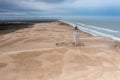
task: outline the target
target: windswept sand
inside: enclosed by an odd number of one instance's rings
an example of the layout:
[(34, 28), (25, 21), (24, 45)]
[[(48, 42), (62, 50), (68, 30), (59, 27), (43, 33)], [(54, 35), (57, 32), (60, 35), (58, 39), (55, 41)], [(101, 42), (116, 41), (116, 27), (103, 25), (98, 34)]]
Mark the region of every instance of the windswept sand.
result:
[(60, 22), (54, 22), (50, 23), (41, 23), (35, 24), (32, 28), (28, 28), (15, 31), (4, 35), (0, 35), (0, 80), (120, 80), (120, 43), (111, 39), (102, 37), (94, 37), (89, 34), (80, 31), (80, 40), (82, 45), (84, 44), (84, 46), (78, 46), (77, 47), (72, 44), (72, 36), (73, 28), (67, 25), (60, 25)]

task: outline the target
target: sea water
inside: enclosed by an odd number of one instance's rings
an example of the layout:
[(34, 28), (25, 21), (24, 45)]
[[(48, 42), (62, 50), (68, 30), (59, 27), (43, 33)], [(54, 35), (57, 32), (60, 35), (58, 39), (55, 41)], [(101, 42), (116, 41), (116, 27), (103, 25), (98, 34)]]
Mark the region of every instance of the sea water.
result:
[(78, 20), (61, 20), (64, 22), (74, 27), (75, 26), (77, 25), (79, 29), (85, 32), (92, 34), (94, 36), (101, 36), (111, 38), (115, 40), (116, 40), (120, 41), (120, 19), (115, 19), (117, 20), (113, 19), (80, 19)]

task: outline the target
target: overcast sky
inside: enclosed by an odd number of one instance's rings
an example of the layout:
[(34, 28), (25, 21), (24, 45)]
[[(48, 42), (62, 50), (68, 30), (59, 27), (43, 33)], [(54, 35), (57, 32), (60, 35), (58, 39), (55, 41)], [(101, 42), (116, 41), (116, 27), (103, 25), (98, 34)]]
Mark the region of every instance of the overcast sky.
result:
[(120, 16), (120, 0), (0, 0), (0, 16), (1, 18), (5, 18), (22, 17), (71, 17), (75, 16), (77, 17), (84, 16), (114, 16), (112, 17), (116, 16)]

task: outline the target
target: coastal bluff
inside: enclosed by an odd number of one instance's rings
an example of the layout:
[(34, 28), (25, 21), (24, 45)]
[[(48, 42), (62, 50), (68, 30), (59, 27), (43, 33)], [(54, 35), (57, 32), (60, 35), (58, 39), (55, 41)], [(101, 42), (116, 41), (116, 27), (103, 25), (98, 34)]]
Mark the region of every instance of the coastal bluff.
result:
[(74, 28), (68, 25), (61, 22), (48, 22), (44, 23), (37, 23), (32, 26), (32, 27), (20, 29), (6, 34), (1, 34), (0, 37), (0, 80), (120, 80), (120, 42), (114, 40), (109, 38), (97, 36), (93, 36), (89, 34), (82, 31), (79, 31), (80, 35), (79, 34), (80, 42), (85, 45), (83, 46), (76, 46), (72, 43), (73, 41), (73, 32)]

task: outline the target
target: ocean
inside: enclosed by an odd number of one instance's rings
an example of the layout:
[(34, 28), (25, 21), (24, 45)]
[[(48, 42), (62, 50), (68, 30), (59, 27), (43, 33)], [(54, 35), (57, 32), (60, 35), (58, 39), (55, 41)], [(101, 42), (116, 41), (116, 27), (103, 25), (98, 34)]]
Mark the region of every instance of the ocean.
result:
[(92, 34), (94, 36), (101, 36), (111, 38), (115, 40), (116, 40), (120, 41), (120, 19), (81, 19), (77, 20), (61, 20), (64, 22), (74, 27), (75, 26), (77, 25), (79, 29), (85, 32)]

